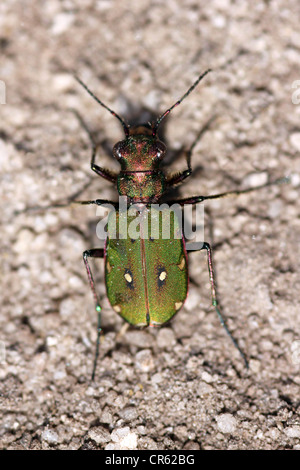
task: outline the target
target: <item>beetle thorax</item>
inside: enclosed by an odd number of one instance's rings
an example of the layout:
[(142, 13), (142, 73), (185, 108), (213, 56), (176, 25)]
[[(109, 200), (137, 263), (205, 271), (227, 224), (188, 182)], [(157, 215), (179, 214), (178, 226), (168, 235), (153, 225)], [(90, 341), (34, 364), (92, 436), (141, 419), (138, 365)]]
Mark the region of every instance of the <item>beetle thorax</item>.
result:
[(117, 143), (114, 148), (114, 155), (121, 165), (121, 170), (118, 179), (118, 190), (120, 195), (126, 195), (130, 200), (134, 201), (151, 202), (159, 199), (164, 191), (165, 176), (159, 167), (162, 159), (165, 153), (165, 145), (154, 136), (145, 134), (135, 134), (133, 131), (133, 135), (128, 136), (125, 140)]

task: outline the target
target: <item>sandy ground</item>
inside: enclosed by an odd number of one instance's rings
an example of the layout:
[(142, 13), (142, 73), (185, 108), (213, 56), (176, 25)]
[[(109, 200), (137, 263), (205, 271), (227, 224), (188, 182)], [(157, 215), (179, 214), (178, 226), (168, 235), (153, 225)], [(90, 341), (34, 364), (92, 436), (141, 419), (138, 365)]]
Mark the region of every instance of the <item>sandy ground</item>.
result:
[[(300, 95), (292, 84), (300, 78), (299, 2), (295, 0), (245, 1), (215, 0), (208, 2), (191, 0), (177, 1), (66, 0), (28, 1), (2, 0), (0, 7), (1, 89), (0, 121), (1, 219), (0, 404), (0, 447), (4, 449), (300, 449), (299, 387), (300, 381), (299, 291), (300, 230), (299, 207)], [(105, 161), (111, 169), (117, 164), (104, 155), (123, 136), (119, 122), (92, 100), (73, 78), (75, 71), (103, 101), (129, 120), (144, 119), (146, 109), (157, 115), (178, 99), (197, 77), (208, 66), (214, 70), (169, 118), (163, 130), (169, 150), (168, 167), (185, 168), (185, 160), (173, 158), (179, 148), (188, 147), (209, 118), (216, 117), (194, 150), (193, 158), (194, 176), (180, 187), (180, 195), (211, 194), (290, 175), (292, 184), (271, 187), (250, 194), (205, 204), (206, 238), (213, 246), (219, 297), (229, 327), (250, 361), (248, 371), (220, 324), (211, 302), (205, 252), (190, 254), (191, 281), (189, 298), (181, 311), (166, 327), (141, 331), (131, 328), (120, 338), (123, 320), (111, 309), (105, 297), (102, 260), (97, 263), (97, 287), (103, 299), (103, 330), (100, 358), (94, 383), (90, 381), (95, 347), (97, 319), (82, 260), (82, 251), (100, 244), (94, 234), (98, 219), (95, 207), (76, 207), (15, 215), (15, 211), (35, 205), (46, 206), (88, 186), (81, 199), (116, 198), (115, 188), (90, 171), (90, 144), (86, 133), (70, 109), (80, 112), (100, 144), (98, 163)]]

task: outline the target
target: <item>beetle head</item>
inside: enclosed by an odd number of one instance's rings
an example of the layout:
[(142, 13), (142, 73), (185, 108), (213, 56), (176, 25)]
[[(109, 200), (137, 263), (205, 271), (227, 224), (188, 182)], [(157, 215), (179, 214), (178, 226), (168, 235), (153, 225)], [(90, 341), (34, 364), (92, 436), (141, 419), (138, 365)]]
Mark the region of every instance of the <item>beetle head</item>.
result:
[(165, 157), (166, 148), (165, 144), (159, 140), (153, 134), (152, 125), (147, 124), (143, 125), (140, 125), (129, 128), (129, 135), (123, 140), (114, 145), (113, 151), (113, 155), (119, 162), (121, 164), (122, 170), (131, 169), (134, 171), (150, 170), (158, 167), (161, 161)]

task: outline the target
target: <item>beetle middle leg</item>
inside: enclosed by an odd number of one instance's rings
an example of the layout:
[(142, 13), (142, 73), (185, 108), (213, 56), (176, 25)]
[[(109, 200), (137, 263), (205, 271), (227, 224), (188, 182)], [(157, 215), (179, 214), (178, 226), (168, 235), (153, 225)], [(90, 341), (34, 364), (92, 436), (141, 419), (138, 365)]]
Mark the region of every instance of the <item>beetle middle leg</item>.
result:
[(229, 191), (213, 195), (203, 196), (194, 196), (176, 200), (172, 201), (172, 203), (176, 203), (183, 206), (187, 204), (194, 204), (202, 202), (206, 200), (210, 200), (217, 199), (230, 196), (235, 196), (248, 193), (274, 185), (283, 184), (290, 182), (288, 177), (284, 177), (273, 181), (270, 181), (261, 185), (255, 186), (249, 188), (238, 190)]

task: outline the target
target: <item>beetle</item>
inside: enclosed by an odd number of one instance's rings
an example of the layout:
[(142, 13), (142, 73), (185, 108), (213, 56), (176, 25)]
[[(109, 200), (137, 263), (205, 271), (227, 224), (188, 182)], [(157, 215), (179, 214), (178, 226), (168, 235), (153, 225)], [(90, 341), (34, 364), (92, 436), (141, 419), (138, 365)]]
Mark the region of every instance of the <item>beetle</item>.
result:
[[(108, 204), (114, 208), (108, 219), (108, 229), (104, 248), (95, 248), (87, 250), (82, 254), (98, 315), (98, 330), (96, 350), (92, 378), (94, 380), (99, 349), (99, 343), (101, 328), (101, 307), (89, 261), (90, 258), (104, 258), (107, 297), (113, 309), (129, 324), (140, 327), (151, 326), (161, 326), (172, 318), (182, 307), (187, 297), (189, 280), (188, 269), (188, 260), (184, 234), (182, 234), (178, 217), (174, 211), (171, 223), (172, 234), (167, 239), (163, 239), (161, 228), (156, 239), (149, 234), (149, 214), (161, 224), (170, 214), (168, 210), (158, 211), (152, 208), (153, 204), (160, 202), (170, 188), (182, 182), (192, 174), (191, 156), (196, 140), (187, 153), (187, 169), (167, 176), (160, 166), (166, 154), (166, 146), (157, 136), (158, 127), (166, 116), (185, 99), (211, 70), (203, 72), (181, 98), (157, 118), (155, 122), (131, 127), (115, 112), (107, 106), (75, 75), (75, 78), (94, 100), (117, 118), (123, 127), (125, 138), (114, 145), (113, 155), (120, 164), (121, 168), (118, 174), (95, 163), (97, 147), (90, 134), (92, 146), (91, 169), (99, 176), (113, 183), (116, 187), (120, 197), (126, 198), (126, 205), (122, 212), (116, 202), (100, 199), (85, 201), (74, 201), (79, 204), (95, 204), (103, 207)], [(221, 322), (234, 345), (238, 349), (247, 368), (248, 364), (247, 358), (229, 331), (218, 305), (215, 286), (211, 247), (206, 241), (196, 250), (206, 250), (209, 276), (211, 287), (212, 303)], [(243, 194), (274, 184), (286, 182), (284, 178), (258, 186), (207, 196), (197, 196), (168, 201), (168, 205), (175, 203), (181, 207), (227, 196)], [(138, 236), (133, 238), (128, 234), (128, 225), (120, 230), (122, 217), (126, 217), (127, 222), (133, 222), (135, 218), (129, 214), (133, 206), (139, 213), (136, 225), (139, 229)]]
[[(92, 374), (94, 380), (99, 353), (102, 309), (89, 262), (90, 258), (103, 258), (105, 267), (105, 280), (107, 296), (112, 307), (127, 323), (138, 327), (161, 326), (171, 319), (182, 307), (188, 295), (189, 278), (186, 239), (183, 232), (178, 207), (182, 208), (210, 200), (247, 193), (270, 186), (290, 182), (288, 177), (281, 178), (248, 188), (204, 196), (202, 195), (173, 200), (166, 200), (167, 207), (157, 207), (167, 195), (168, 190), (181, 183), (192, 174), (191, 159), (193, 150), (201, 135), (210, 122), (201, 131), (186, 154), (187, 168), (182, 171), (166, 175), (161, 166), (167, 150), (165, 145), (158, 137), (158, 128), (167, 115), (185, 99), (211, 70), (210, 68), (200, 75), (184, 95), (153, 122), (131, 127), (115, 112), (100, 100), (79, 77), (73, 76), (93, 99), (113, 115), (122, 125), (125, 138), (113, 146), (113, 155), (122, 167), (118, 173), (95, 164), (97, 146), (92, 135), (78, 111), (73, 111), (88, 134), (92, 145), (91, 168), (96, 174), (114, 184), (119, 193), (119, 203), (103, 199), (87, 200), (76, 200), (86, 187), (67, 199), (67, 203), (59, 201), (44, 207), (35, 206), (16, 211), (14, 215), (33, 210), (46, 210), (55, 208), (68, 207), (70, 203), (86, 205), (93, 204), (113, 209), (109, 215), (104, 248), (95, 248), (84, 251), (83, 258), (95, 304), (98, 320), (96, 350)], [(204, 240), (195, 247), (189, 247), (190, 251), (206, 250), (211, 293), (212, 304), (223, 327), (248, 368), (248, 360), (229, 330), (219, 307), (216, 293), (211, 246)], [(170, 229), (167, 237), (164, 233), (164, 225)], [(133, 236), (130, 228), (132, 224), (135, 228)]]

